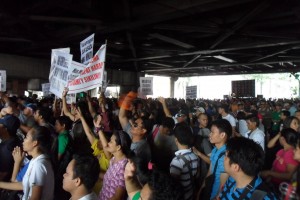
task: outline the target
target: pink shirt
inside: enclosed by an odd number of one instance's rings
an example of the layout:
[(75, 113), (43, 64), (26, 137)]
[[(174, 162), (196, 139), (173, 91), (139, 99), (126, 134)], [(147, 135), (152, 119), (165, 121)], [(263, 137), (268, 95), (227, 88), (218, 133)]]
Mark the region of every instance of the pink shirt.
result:
[[(294, 149), (290, 149), (286, 151), (282, 149), (278, 151), (276, 155), (276, 158), (273, 163), (273, 170), (277, 172), (280, 172), (285, 173), (287, 169), (288, 164), (296, 166), (298, 166), (299, 163), (293, 158), (294, 156)], [(276, 178), (272, 178), (272, 182), (278, 183), (278, 184), (282, 182), (282, 180)]]
[(110, 160), (110, 164), (108, 169), (104, 176), (103, 182), (103, 186), (98, 199), (101, 200), (106, 200), (112, 198), (115, 193), (117, 188), (120, 187), (125, 189), (125, 182), (124, 175), (125, 167), (127, 163), (127, 158), (126, 158), (114, 163), (115, 158), (113, 158)]

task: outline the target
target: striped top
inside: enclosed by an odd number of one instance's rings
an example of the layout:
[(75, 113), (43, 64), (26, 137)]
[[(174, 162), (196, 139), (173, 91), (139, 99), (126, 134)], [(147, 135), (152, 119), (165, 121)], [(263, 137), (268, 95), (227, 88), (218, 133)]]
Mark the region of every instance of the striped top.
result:
[[(184, 199), (187, 200), (193, 199), (194, 187), (194, 182), (193, 180), (195, 179), (199, 169), (199, 160), (198, 156), (193, 153), (191, 149), (182, 149), (184, 150), (179, 150), (175, 152), (176, 157), (173, 158), (170, 165), (170, 171), (171, 175), (179, 176), (179, 179), (184, 191)], [(189, 163), (187, 164), (186, 165), (185, 161), (181, 158), (178, 156), (181, 155), (185, 157)], [(191, 173), (192, 174), (193, 177), (191, 177)], [(190, 171), (191, 168), (191, 172)]]

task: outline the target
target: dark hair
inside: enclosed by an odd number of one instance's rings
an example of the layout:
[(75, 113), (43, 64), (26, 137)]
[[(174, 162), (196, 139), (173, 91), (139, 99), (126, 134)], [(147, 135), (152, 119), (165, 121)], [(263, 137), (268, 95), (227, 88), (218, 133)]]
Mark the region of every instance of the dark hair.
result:
[(44, 154), (49, 154), (52, 144), (53, 141), (52, 140), (49, 129), (43, 126), (35, 126), (31, 129), (33, 130), (32, 139), (33, 141), (37, 141), (38, 143), (38, 147), (40, 151)]
[(122, 151), (125, 155), (127, 157), (130, 155), (131, 151), (130, 149), (131, 143), (132, 142), (131, 139), (127, 133), (123, 131), (114, 131), (113, 134), (116, 138), (116, 144), (121, 146), (121, 149)]
[(257, 175), (262, 168), (264, 164), (264, 152), (261, 146), (252, 140), (247, 138), (241, 137), (235, 137), (228, 140), (226, 148), (227, 148), (227, 156), (229, 159), (229, 163), (231, 164), (235, 163), (239, 165), (239, 166), (245, 174), (252, 177)]
[(245, 112), (241, 111), (239, 111), (236, 116), (237, 120), (239, 120), (246, 119), (246, 115)]
[(299, 122), (298, 118), (297, 118), (293, 116), (290, 116), (286, 118), (283, 122), (283, 129), (288, 128), (290, 128), (291, 124), (293, 120), (297, 120)]
[(286, 141), (289, 145), (291, 145), (295, 146), (296, 142), (297, 144), (298, 134), (294, 129), (290, 128), (285, 128), (287, 129), (283, 129), (281, 132), (281, 135)]
[(172, 200), (179, 200), (183, 199), (183, 191), (178, 181), (177, 181), (168, 174), (156, 171), (155, 172), (154, 170), (149, 179), (148, 184), (151, 190), (151, 195), (149, 199), (150, 200), (167, 200), (165, 199)]
[(280, 112), (282, 113), (282, 114), (287, 117), (290, 117), (290, 112), (286, 110), (284, 110)]
[(251, 122), (255, 122), (256, 123), (256, 127), (260, 126), (259, 125), (259, 119), (257, 115), (250, 115), (245, 118)]
[(75, 161), (73, 173), (73, 178), (75, 178), (79, 177), (84, 185), (88, 191), (91, 191), (98, 179), (98, 175), (100, 172), (100, 168), (98, 160), (93, 156), (91, 155), (78, 155), (76, 154), (72, 156)]
[(152, 131), (153, 125), (152, 121), (144, 116), (140, 117), (141, 121), (142, 119), (142, 124), (143, 128), (147, 129), (146, 130), (145, 137), (147, 137), (150, 133)]
[(42, 118), (45, 120), (43, 121), (49, 122), (51, 118), (52, 113), (51, 109), (43, 107), (38, 107), (39, 115), (43, 117)]
[(182, 122), (182, 123), (177, 124), (174, 130), (174, 135), (175, 137), (181, 145), (186, 145), (190, 147), (192, 146), (193, 142), (193, 134), (191, 128), (186, 123)]
[(170, 129), (168, 130), (173, 130), (174, 126), (175, 126), (175, 122), (174, 122), (173, 118), (169, 117), (165, 117), (162, 121), (162, 124), (160, 124), (164, 127)]
[(232, 127), (230, 123), (225, 119), (219, 119), (214, 121), (213, 121), (211, 126), (216, 126), (219, 130), (220, 134), (221, 132), (225, 132), (226, 136), (227, 134), (227, 139), (229, 139), (231, 137), (232, 133)]
[(225, 104), (221, 104), (221, 105), (217, 107), (220, 108), (224, 109), (225, 113), (228, 113), (229, 111), (229, 106)]
[(70, 130), (72, 126), (72, 122), (69, 117), (65, 116), (60, 116), (57, 118), (57, 122), (58, 121), (60, 125), (64, 125), (65, 126), (65, 130)]

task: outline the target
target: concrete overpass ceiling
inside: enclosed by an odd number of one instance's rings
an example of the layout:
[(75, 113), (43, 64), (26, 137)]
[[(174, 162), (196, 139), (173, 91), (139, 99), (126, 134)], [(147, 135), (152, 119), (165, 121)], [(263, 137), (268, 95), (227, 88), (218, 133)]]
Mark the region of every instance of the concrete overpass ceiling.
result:
[(62, 1), (56, 0), (24, 1), (18, 0), (4, 2), (0, 9), (0, 53), (19, 55), (37, 58), (50, 59), (50, 53), (52, 48), (70, 47), (75, 60), (80, 61), (79, 42), (89, 35), (95, 33), (95, 52), (106, 39), (108, 43), (106, 68), (116, 69), (160, 75), (174, 76), (219, 75), (259, 73), (300, 72), (300, 1), (296, 0), (193, 0), (186, 1), (178, 0), (116, 0), (112, 1), (96, 0), (66, 0)]

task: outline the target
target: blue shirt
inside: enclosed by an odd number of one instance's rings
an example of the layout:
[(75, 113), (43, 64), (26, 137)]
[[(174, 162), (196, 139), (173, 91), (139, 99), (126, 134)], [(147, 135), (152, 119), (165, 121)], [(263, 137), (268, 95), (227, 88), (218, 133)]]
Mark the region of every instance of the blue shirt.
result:
[[(220, 199), (223, 200), (238, 200), (241, 195), (246, 187), (244, 188), (236, 188), (236, 184), (235, 180), (231, 177), (229, 177), (224, 186), (223, 190), (220, 195)], [(262, 183), (262, 179), (258, 176), (255, 181), (253, 189), (249, 191), (244, 199), (247, 200), (251, 199), (253, 193), (258, 186)], [(264, 196), (263, 200), (277, 200), (276, 196), (275, 195), (271, 193), (267, 193), (266, 196)]]
[(18, 182), (22, 182), (24, 176), (28, 168), (30, 162), (28, 162), (28, 163), (24, 165), (22, 169), (21, 169), (17, 175), (16, 179)]
[[(217, 169), (216, 167), (215, 180), (213, 186), (211, 195), (211, 199), (213, 199), (218, 193), (220, 186), (220, 179), (221, 173), (225, 173), (224, 164), (224, 159), (225, 155), (224, 155), (219, 159)], [(221, 148), (217, 149), (216, 147), (212, 150), (210, 158), (211, 164), (211, 169), (210, 174), (213, 174), (213, 171), (217, 160), (220, 154), (226, 151), (226, 145), (223, 145)]]

